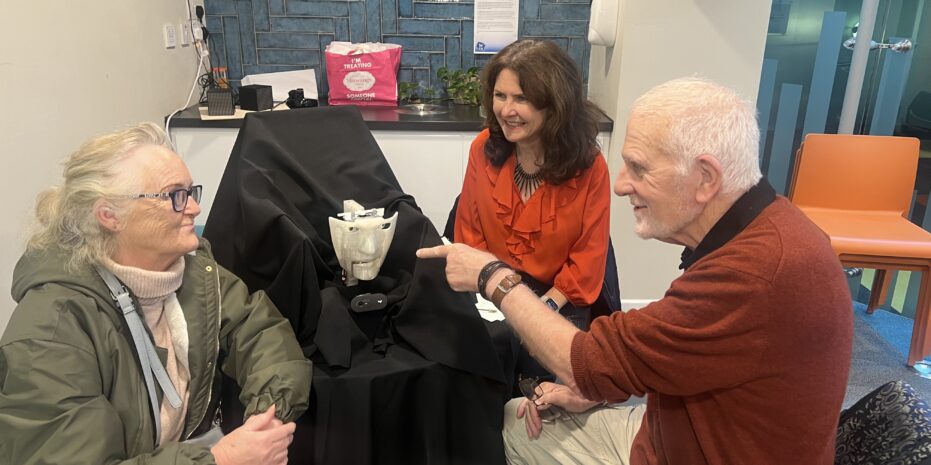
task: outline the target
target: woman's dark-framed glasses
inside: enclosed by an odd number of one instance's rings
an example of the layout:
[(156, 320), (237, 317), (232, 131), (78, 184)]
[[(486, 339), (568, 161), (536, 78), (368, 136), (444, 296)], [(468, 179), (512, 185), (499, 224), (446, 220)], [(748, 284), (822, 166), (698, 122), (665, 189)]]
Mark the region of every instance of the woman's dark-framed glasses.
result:
[(202, 193), (203, 185), (196, 185), (186, 189), (178, 189), (168, 192), (145, 194), (132, 194), (124, 196), (121, 198), (136, 199), (144, 198), (151, 199), (171, 199), (173, 211), (181, 213), (185, 210), (189, 198), (193, 198), (196, 202), (200, 202)]

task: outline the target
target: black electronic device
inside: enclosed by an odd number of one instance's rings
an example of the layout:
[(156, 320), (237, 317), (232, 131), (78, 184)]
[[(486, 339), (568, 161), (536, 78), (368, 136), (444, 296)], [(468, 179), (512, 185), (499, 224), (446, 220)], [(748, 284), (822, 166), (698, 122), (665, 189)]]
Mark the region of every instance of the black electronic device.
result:
[(308, 99), (304, 97), (304, 92), (302, 88), (297, 88), (288, 92), (289, 97), (286, 102), (287, 106), (292, 109), (297, 108), (317, 107), (319, 102), (315, 99)]
[(207, 89), (207, 98), (208, 116), (224, 116), (233, 115), (235, 111), (232, 91), (227, 88)]
[(267, 85), (260, 85), (254, 84), (241, 86), (239, 90), (239, 101), (240, 107), (244, 110), (261, 111), (273, 108), (272, 87)]
[(350, 302), (350, 308), (355, 312), (359, 313), (384, 309), (387, 305), (387, 298), (385, 294), (381, 293), (365, 293), (353, 297)]

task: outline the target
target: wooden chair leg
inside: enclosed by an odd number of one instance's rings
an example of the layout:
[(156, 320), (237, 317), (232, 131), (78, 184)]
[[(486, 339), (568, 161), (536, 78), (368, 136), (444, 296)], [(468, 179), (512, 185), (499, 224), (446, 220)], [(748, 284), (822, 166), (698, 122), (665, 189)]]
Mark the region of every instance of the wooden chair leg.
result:
[(921, 272), (921, 281), (916, 309), (912, 338), (909, 351), (908, 362), (908, 366), (913, 366), (915, 362), (923, 360), (926, 356), (931, 355), (931, 325), (931, 265)]
[(885, 303), (891, 283), (892, 273), (888, 273), (883, 269), (876, 269), (871, 287), (869, 301), (867, 307), (867, 314), (871, 314), (878, 308)]

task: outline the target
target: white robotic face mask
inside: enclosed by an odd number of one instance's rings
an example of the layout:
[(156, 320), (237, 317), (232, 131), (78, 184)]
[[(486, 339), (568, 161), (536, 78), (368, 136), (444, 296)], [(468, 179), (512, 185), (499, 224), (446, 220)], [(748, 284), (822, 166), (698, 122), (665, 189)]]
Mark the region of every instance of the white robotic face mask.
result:
[(345, 200), (344, 205), (344, 212), (337, 215), (342, 219), (330, 217), (329, 222), (332, 243), (340, 265), (345, 273), (345, 282), (348, 286), (357, 284), (357, 280), (372, 280), (377, 276), (392, 241), (397, 219), (397, 212), (390, 218), (384, 218), (384, 208), (366, 209), (353, 200)]

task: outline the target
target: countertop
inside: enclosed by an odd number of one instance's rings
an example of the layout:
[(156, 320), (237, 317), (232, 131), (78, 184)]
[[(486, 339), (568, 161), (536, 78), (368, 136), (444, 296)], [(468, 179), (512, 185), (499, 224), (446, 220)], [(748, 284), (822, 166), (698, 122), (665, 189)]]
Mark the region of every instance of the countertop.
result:
[[(447, 112), (433, 115), (414, 115), (402, 114), (396, 111), (396, 107), (359, 107), (363, 117), (370, 130), (429, 131), (458, 132), (477, 132), (482, 129), (484, 120), (479, 113), (479, 107), (454, 104), (450, 103), (445, 105)], [(202, 120), (196, 104), (175, 115), (171, 120), (170, 127), (175, 128), (240, 128), (243, 119)], [(613, 128), (613, 121), (604, 115), (598, 125), (601, 132), (611, 132)]]

